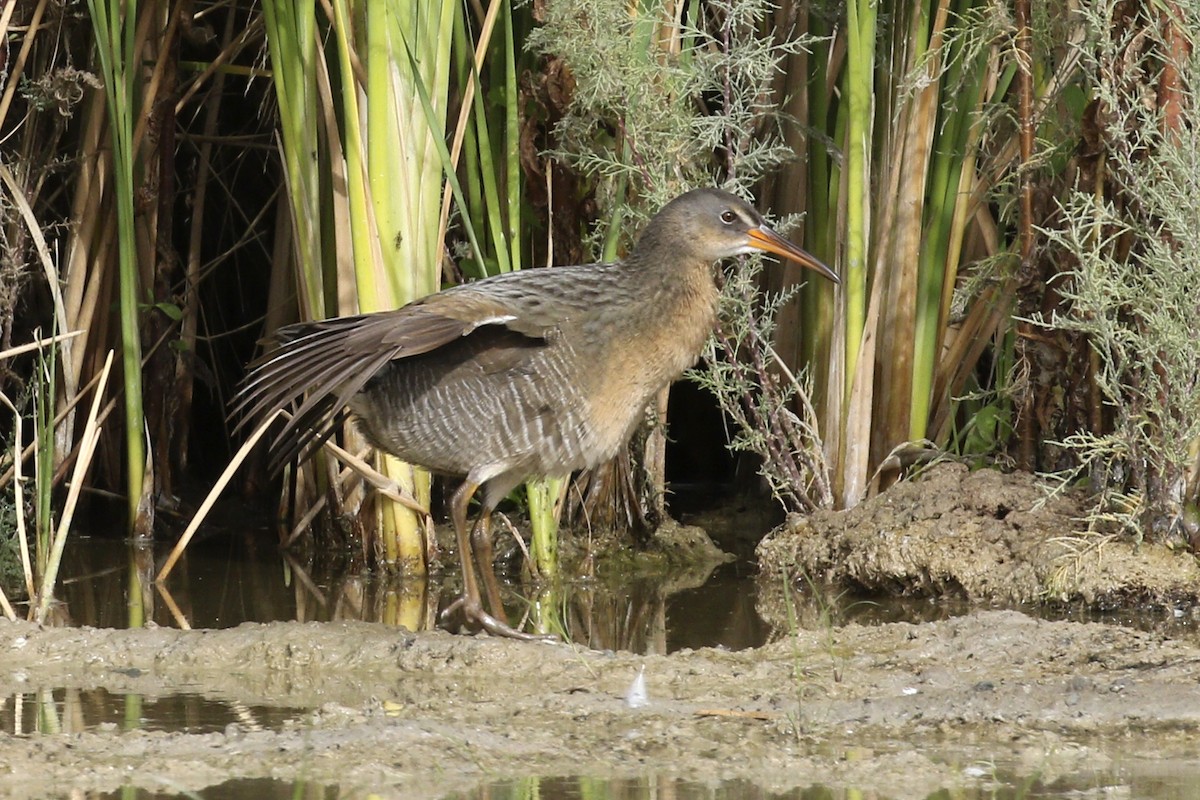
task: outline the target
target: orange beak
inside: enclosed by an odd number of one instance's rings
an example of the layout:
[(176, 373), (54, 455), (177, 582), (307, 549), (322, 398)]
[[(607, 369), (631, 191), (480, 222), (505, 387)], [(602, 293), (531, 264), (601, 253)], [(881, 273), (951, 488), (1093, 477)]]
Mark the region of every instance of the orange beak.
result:
[(840, 278), (834, 271), (814, 256), (780, 236), (768, 227), (762, 226), (748, 230), (751, 247), (784, 257), (821, 274), (836, 284), (840, 284)]

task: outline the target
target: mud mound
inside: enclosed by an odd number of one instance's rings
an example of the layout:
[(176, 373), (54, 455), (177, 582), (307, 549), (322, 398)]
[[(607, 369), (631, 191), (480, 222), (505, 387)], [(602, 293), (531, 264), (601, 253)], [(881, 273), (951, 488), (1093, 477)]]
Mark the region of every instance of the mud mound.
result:
[(760, 565), (767, 574), (802, 574), (811, 579), (887, 594), (943, 596), (951, 593), (968, 599), (1018, 603), (1044, 600), (1081, 601), (1094, 604), (1194, 602), (1200, 589), (1200, 569), (1194, 556), (1146, 542), (1140, 545), (1084, 531), (1080, 506), (1070, 497), (1049, 500), (1033, 475), (983, 470), (972, 472), (961, 464), (941, 464), (930, 469), (922, 478), (901, 483), (847, 512), (819, 512), (804, 520), (795, 519), (766, 538), (757, 549)]

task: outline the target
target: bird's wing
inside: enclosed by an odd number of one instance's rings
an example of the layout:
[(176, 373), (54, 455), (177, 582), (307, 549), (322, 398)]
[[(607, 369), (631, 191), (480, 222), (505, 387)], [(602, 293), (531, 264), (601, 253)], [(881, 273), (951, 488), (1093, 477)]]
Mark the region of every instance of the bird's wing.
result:
[[(410, 324), (399, 324), (393, 329), (391, 339), (406, 341), (404, 356), (428, 352), (486, 326), (499, 326), (532, 339), (544, 339), (556, 322), (525, 306), (520, 296), (511, 298), (467, 291), (453, 290), (428, 296), (399, 311), (409, 311)], [(469, 290), (475, 284), (466, 284), (459, 289)]]
[(512, 360), (513, 340), (534, 347), (544, 344), (550, 329), (537, 321), (531, 321), (497, 298), (468, 292), (441, 293), (393, 311), (331, 319), (288, 326), (275, 333), (279, 346), (254, 361), (234, 403), (233, 414), (239, 418), (237, 428), (279, 410), (294, 407), (293, 416), (286, 422), (272, 444), (271, 467), (280, 467), (296, 456), (307, 457), (331, 435), (346, 414), (346, 404), (389, 362), (429, 353), (477, 332), (507, 328), (508, 354), (484, 352), (479, 365), (488, 370), (503, 368)]

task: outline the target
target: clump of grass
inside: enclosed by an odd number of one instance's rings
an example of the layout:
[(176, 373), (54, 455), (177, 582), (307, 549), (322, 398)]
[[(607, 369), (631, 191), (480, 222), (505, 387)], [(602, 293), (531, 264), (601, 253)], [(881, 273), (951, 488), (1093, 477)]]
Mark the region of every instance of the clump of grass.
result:
[[(1059, 444), (1075, 455), (1078, 466), (1057, 478), (1066, 486), (1086, 474), (1097, 493), (1091, 519), (1171, 542), (1189, 534), (1196, 542), (1200, 435), (1200, 315), (1195, 293), (1195, 277), (1200, 271), (1200, 136), (1194, 123), (1198, 97), (1192, 87), (1200, 86), (1200, 57), (1173, 58), (1171, 38), (1200, 25), (1200, 3), (1178, 5), (1179, 19), (1161, 25), (1118, 25), (1113, 4), (1096, 2), (1082, 9), (1096, 38), (1082, 54), (1093, 77), (1105, 166), (1094, 185), (1080, 188), (1062, 202), (1063, 226), (1042, 232), (1071, 265), (1059, 290), (1068, 303), (1064, 311), (1033, 321), (1046, 327), (1084, 334), (1092, 347), (1095, 378), (1110, 426), (1070, 436)], [(1156, 93), (1158, 103), (1145, 102)]]
[(708, 342), (704, 356), (705, 368), (690, 371), (689, 376), (714, 394), (722, 411), (737, 425), (729, 444), (731, 449), (756, 455), (760, 474), (785, 510), (805, 513), (834, 502), (807, 374), (794, 375), (777, 357), (771, 344), (776, 314), (795, 292), (775, 294), (759, 302), (756, 294), (761, 262), (755, 259), (729, 274), (724, 290), (724, 311), (721, 329)]

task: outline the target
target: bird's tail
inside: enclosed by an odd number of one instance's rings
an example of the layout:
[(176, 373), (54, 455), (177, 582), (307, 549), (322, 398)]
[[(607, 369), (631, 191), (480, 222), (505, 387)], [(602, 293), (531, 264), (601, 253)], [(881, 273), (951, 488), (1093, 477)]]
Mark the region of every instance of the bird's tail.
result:
[(235, 431), (254, 425), (278, 410), (291, 411), (289, 416), (271, 441), (269, 467), (274, 474), (293, 459), (306, 460), (335, 432), (348, 415), (347, 403), (395, 355), (386, 348), (354, 348), (354, 344), (371, 324), (372, 316), (352, 316), (292, 325), (280, 329), (268, 343), (268, 350), (252, 364), (232, 404), (232, 417), (236, 418)]

